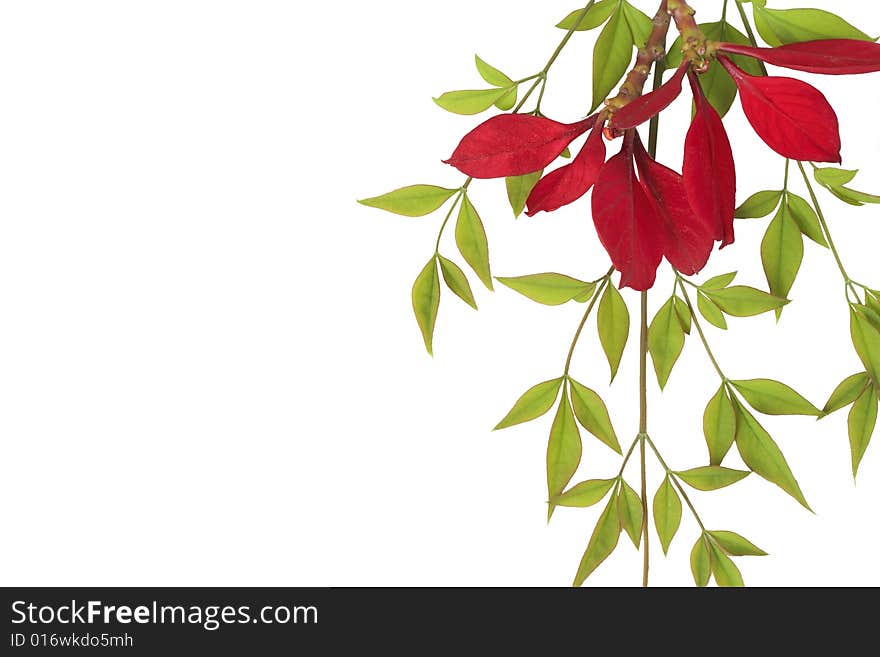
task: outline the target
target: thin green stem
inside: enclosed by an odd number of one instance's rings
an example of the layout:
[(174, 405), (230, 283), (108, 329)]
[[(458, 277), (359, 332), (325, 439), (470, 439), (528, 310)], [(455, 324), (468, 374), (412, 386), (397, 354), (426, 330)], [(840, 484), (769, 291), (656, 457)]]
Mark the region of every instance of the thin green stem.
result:
[(723, 24), (726, 23), (728, 4), (728, 0), (724, 0), (723, 4), (721, 21)]
[(609, 281), (614, 269), (613, 266), (605, 276), (600, 279), (601, 283), (595, 292), (586, 309), (582, 319), (576, 331), (571, 344), (566, 361), (564, 371), (564, 378), (568, 377), (574, 353), (582, 332), (595, 305), (597, 303)]
[(680, 275), (679, 272), (675, 271), (676, 278), (679, 282), (679, 288), (692, 317), (692, 323), (696, 328), (706, 353), (710, 360), (714, 368), (723, 382), (727, 383), (728, 379), (722, 370), (712, 351), (707, 339), (696, 311), (691, 301), (686, 289), (682, 283), (689, 282)]
[[(750, 22), (743, 6), (741, 0), (736, 0), (736, 5), (748, 37), (753, 46), (759, 47)], [(757, 60), (762, 71), (763, 75), (767, 76), (767, 70), (765, 65), (762, 61)]]
[(645, 442), (649, 439), (647, 435), (642, 433), (640, 443), (641, 494), (642, 506), (642, 531), (644, 548), (643, 559), (643, 569), (642, 586), (647, 587), (649, 583), (650, 555), (649, 556), (650, 548), (648, 526), (647, 489), (646, 458), (646, 451)]
[[(653, 116), (650, 121), (649, 126), (648, 151), (652, 158), (656, 157), (657, 145), (659, 126), (659, 113)], [(658, 62), (655, 66), (653, 82), (653, 89), (656, 91), (662, 84), (662, 78), (664, 67)]]
[(641, 435), (638, 435), (633, 441), (628, 450), (625, 456), (620, 469), (617, 476), (617, 479), (621, 479), (623, 475), (625, 469), (634, 451), (636, 446), (641, 440)]
[(542, 70), (542, 74), (546, 75), (561, 53), (594, 4), (597, 0), (590, 0), (580, 13), (572, 26), (567, 32), (550, 58)]
[(583, 9), (558, 45), (548, 61), (540, 72), (524, 80), (525, 81), (535, 78), (535, 82), (531, 86), (513, 110), (514, 114), (520, 112), (539, 84), (541, 84), (541, 88), (536, 109), (540, 110), (541, 102), (543, 98), (546, 86), (546, 80), (548, 72), (560, 55), (565, 47), (592, 7), (597, 0), (591, 0)]
[(844, 280), (847, 292), (847, 296), (851, 293), (857, 301), (860, 301), (853, 281), (847, 272), (834, 242), (827, 222), (818, 200), (811, 182), (802, 162), (798, 161), (798, 165), (820, 223), (822, 229), (826, 240)]
[(542, 81), (541, 89), (540, 90), (536, 104), (536, 114), (540, 115), (542, 102), (543, 100), (547, 84), (547, 80), (545, 76)]
[(541, 82), (546, 78), (540, 73), (538, 77), (525, 94), (511, 113), (515, 114), (519, 113), (534, 91)]
[(642, 435), (647, 433), (647, 364), (648, 342), (648, 298), (647, 291), (643, 291), (640, 296), (640, 332), (639, 355), (639, 389), (640, 407), (639, 418), (639, 431)]
[(439, 249), (442, 236), (449, 221), (460, 200), (466, 195), (466, 192), (473, 179), (472, 177), (468, 177), (460, 189), (443, 221), (439, 230), (435, 245), (435, 259), (439, 254)]
[[(650, 559), (646, 458), (645, 440), (647, 439), (647, 363), (648, 341), (648, 298), (647, 291), (642, 291), (640, 301), (640, 348), (639, 371), (639, 396), (640, 402), (639, 424), (641, 489), (640, 494), (642, 510), (642, 540), (644, 547), (642, 577), (642, 586), (647, 588), (649, 581)], [(651, 157), (656, 157), (659, 126), (659, 115), (655, 115), (650, 121), (649, 128), (648, 150)], [(658, 89), (661, 85), (664, 68), (658, 60), (655, 65), (653, 77), (653, 90)]]
[(641, 482), (642, 530), (644, 548), (642, 586), (647, 588), (648, 584), (650, 563), (649, 556), (648, 507), (646, 473), (646, 458), (645, 441), (648, 437), (647, 432), (647, 363), (648, 341), (648, 296), (647, 291), (642, 291), (640, 298), (640, 337), (639, 360), (639, 433), (641, 438), (640, 459)]
[(463, 191), (460, 191), (455, 198), (439, 229), (437, 238), (436, 239), (434, 256), (437, 257), (439, 254), (440, 243), (445, 229), (452, 215), (463, 195)]
[[(512, 111), (513, 114), (519, 113), (538, 85), (542, 84), (538, 102), (539, 109), (546, 85), (546, 77), (549, 70), (558, 58), (572, 36), (597, 0), (590, 0), (580, 13), (577, 19), (560, 42), (542, 70), (538, 73), (520, 80), (517, 84), (534, 79), (534, 82), (520, 101)], [(435, 248), (435, 256), (439, 254), (439, 247), (442, 236), (454, 209), (461, 197), (460, 193), (443, 222), (439, 231)], [(472, 180), (469, 176), (462, 187), (463, 191), (467, 189)]]
[(515, 82), (516, 86), (524, 83), (535, 79), (541, 77), (541, 73), (537, 73), (516, 81)]
[(686, 491), (679, 481), (672, 470), (668, 466), (656, 446), (650, 438), (646, 434), (645, 439), (652, 449), (660, 464), (664, 469), (679, 492), (684, 500), (702, 531), (706, 531), (705, 527)]
[(788, 191), (789, 175), (790, 163), (790, 159), (786, 158), (785, 161), (784, 185), (784, 191)]

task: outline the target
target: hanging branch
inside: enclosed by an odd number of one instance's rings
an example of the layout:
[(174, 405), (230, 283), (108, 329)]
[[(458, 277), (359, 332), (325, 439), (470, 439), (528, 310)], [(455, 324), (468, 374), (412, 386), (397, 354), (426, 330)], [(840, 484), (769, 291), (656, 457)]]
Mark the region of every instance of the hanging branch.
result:
[[(732, 558), (766, 554), (738, 533), (707, 529), (686, 489), (712, 491), (731, 486), (752, 473), (773, 483), (809, 510), (807, 501), (783, 454), (755, 414), (822, 417), (848, 406), (850, 447), (855, 475), (875, 428), (880, 394), (880, 292), (850, 278), (807, 170), (811, 166), (815, 183), (850, 205), (880, 203), (880, 198), (849, 187), (857, 172), (826, 165), (840, 164), (842, 144), (837, 116), (821, 91), (793, 77), (769, 76), (765, 64), (811, 73), (844, 75), (880, 72), (880, 48), (869, 36), (829, 11), (769, 8), (764, 1), (749, 1), (754, 27), (742, 0), (734, 0), (745, 34), (728, 21), (728, 0), (722, 1), (719, 21), (701, 23), (685, 0), (663, 0), (651, 19), (626, 0), (594, 0), (565, 17), (557, 26), (566, 33), (543, 67), (535, 73), (515, 80), (477, 56), (476, 67), (487, 88), (443, 93), (434, 102), (447, 111), (467, 115), (501, 111), (467, 133), (445, 162), (467, 176), (459, 186), (413, 185), (360, 203), (409, 217), (427, 216), (447, 205), (431, 257), (412, 285), (412, 306), (427, 350), (432, 353), (442, 285), (476, 310), (476, 299), (465, 270), (441, 253), (445, 231), (454, 217), (455, 244), (462, 259), (489, 291), (496, 281), (538, 303), (554, 306), (573, 302), (587, 304), (567, 351), (561, 375), (533, 385), (518, 399), (496, 430), (536, 420), (556, 408), (549, 432), (546, 462), (548, 520), (558, 507), (589, 507), (605, 501), (573, 581), (579, 586), (616, 550), (622, 532), (643, 552), (642, 583), (647, 586), (650, 568), (649, 514), (664, 554), (677, 534), (686, 506), (699, 530), (689, 561), (696, 585), (740, 586), (744, 580)], [(770, 378), (730, 379), (710, 346), (709, 325), (726, 331), (729, 318), (783, 313), (805, 256), (804, 237), (830, 252), (841, 275), (851, 320), (851, 340), (864, 369), (842, 381), (821, 410), (786, 384)], [(592, 222), (613, 266), (597, 279), (550, 272), (494, 278), (489, 263), (489, 242), (480, 216), (468, 194), (473, 181), (503, 177), (514, 216), (553, 212), (575, 203), (591, 191)], [(660, 389), (665, 388), (689, 336), (695, 333), (721, 383), (701, 414), (708, 465), (672, 471), (648, 428), (647, 383), (649, 355)], [(573, 377), (575, 353), (592, 318), (614, 382), (628, 342), (631, 315), (620, 289), (639, 292), (639, 421), (624, 454), (607, 408), (599, 393)], [(576, 33), (600, 29), (593, 52), (592, 102), (585, 118), (565, 122), (546, 117), (542, 108), (552, 68)], [(785, 161), (782, 189), (756, 192), (736, 207), (736, 174), (731, 144), (722, 119), (737, 99), (754, 132)], [(736, 273), (718, 274), (698, 283), (691, 278), (704, 271), (714, 250), (735, 244), (735, 218), (762, 218), (773, 214), (760, 249), (767, 290), (735, 283)], [(683, 92), (686, 80), (692, 96), (692, 123), (680, 140), (684, 163), (680, 173), (656, 161), (659, 117)], [(617, 474), (572, 483), (581, 465), (582, 429), (623, 457)], [(650, 319), (648, 295), (664, 258), (673, 268), (673, 288)], [(656, 459), (663, 476), (651, 500), (648, 495), (648, 454)], [(626, 472), (638, 447), (640, 490), (628, 484)], [(793, 164), (797, 164), (809, 201), (791, 188)], [(723, 466), (734, 445), (747, 470)], [(646, 149), (639, 127), (649, 124)], [(679, 35), (667, 48), (671, 26)], [(654, 69), (652, 90), (643, 90)], [(574, 157), (570, 147), (582, 137)]]

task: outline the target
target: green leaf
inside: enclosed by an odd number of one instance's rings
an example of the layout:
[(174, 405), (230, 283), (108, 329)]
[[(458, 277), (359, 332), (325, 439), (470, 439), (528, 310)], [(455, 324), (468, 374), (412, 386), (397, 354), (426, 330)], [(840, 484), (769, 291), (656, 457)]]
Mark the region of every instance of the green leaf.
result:
[(851, 306), (859, 313), (864, 316), (871, 325), (878, 331), (880, 331), (880, 314), (877, 313), (868, 306), (859, 304), (855, 304)]
[(854, 348), (865, 366), (875, 385), (880, 385), (880, 330), (872, 323), (868, 313), (870, 309), (853, 303), (850, 308), (851, 320), (851, 335)]
[(880, 293), (874, 291), (866, 290), (865, 299), (865, 306), (871, 310), (879, 316), (880, 316)]
[(649, 349), (657, 378), (661, 390), (665, 387), (671, 372), (682, 351), (685, 340), (685, 335), (673, 305), (673, 301), (671, 297), (658, 311), (650, 325), (648, 336)]
[(857, 206), (862, 206), (866, 203), (853, 197), (849, 192), (855, 191), (847, 189), (844, 185), (844, 181), (848, 182), (854, 178), (859, 170), (845, 170), (833, 168), (818, 168), (814, 170), (814, 179), (839, 199), (850, 205)]
[(727, 331), (727, 322), (720, 308), (710, 299), (701, 292), (697, 294), (697, 309), (706, 321), (723, 331)]
[(869, 386), (854, 403), (848, 417), (848, 429), (851, 451), (853, 477), (857, 475), (860, 463), (868, 447), (877, 423), (878, 409), (878, 395), (876, 390), (873, 386)]
[(736, 317), (748, 317), (757, 315), (780, 308), (789, 303), (787, 299), (775, 296), (748, 286), (735, 286), (720, 290), (702, 290), (723, 312)]
[(411, 293), (413, 309), (428, 353), (433, 355), (433, 349), (432, 344), (434, 328), (439, 307), (440, 293), (440, 286), (436, 260), (433, 256), (415, 280)]
[(718, 113), (720, 117), (724, 117), (729, 111), (737, 94), (737, 88), (735, 83), (728, 73), (718, 61), (711, 61), (707, 72), (698, 78), (698, 82), (707, 100)]
[[(782, 299), (787, 298), (799, 271), (803, 258), (804, 250), (802, 234), (797, 224), (787, 211), (787, 205), (783, 204), (769, 225), (761, 245), (762, 262), (771, 294)], [(777, 320), (783, 310), (779, 306), (776, 310)]]
[(478, 114), (490, 108), (500, 99), (508, 93), (507, 89), (492, 88), (479, 90), (463, 90), (447, 92), (432, 100), (439, 106), (449, 112), (462, 115), (473, 115)]
[(767, 415), (794, 415), (821, 416), (823, 412), (787, 385), (768, 379), (730, 381), (732, 385), (740, 392), (752, 408)]
[[(568, 484), (577, 469), (581, 459), (582, 447), (580, 435), (565, 387), (563, 387), (563, 394), (551, 429), (547, 451), (547, 468), (548, 498), (552, 498), (560, 494)], [(550, 507), (551, 514), (553, 506)]]
[(418, 217), (427, 215), (437, 210), (459, 190), (429, 185), (415, 185), (401, 188), (377, 197), (359, 200), (360, 204), (380, 209), (397, 214), (410, 217)]
[(806, 200), (799, 196), (794, 194), (788, 193), (787, 198), (787, 203), (790, 216), (794, 219), (802, 233), (811, 240), (823, 247), (828, 248), (818, 217), (814, 209)]
[(516, 277), (496, 277), (497, 281), (532, 300), (547, 305), (553, 306), (563, 304), (582, 295), (591, 294), (595, 289), (595, 284), (586, 282), (564, 275), (556, 273), (541, 273)]
[(438, 256), (441, 272), (444, 280), (451, 291), (476, 310), (477, 306), (471, 288), (464, 272), (453, 262), (442, 256)]
[(620, 446), (605, 404), (597, 393), (570, 378), (571, 388), (571, 399), (574, 412), (577, 419), (586, 430), (619, 454), (622, 453)]
[(617, 508), (617, 497), (612, 495), (597, 523), (581, 561), (573, 583), (575, 587), (581, 586), (589, 576), (614, 550), (617, 545), (621, 528)]
[(498, 430), (534, 420), (548, 412), (556, 400), (563, 378), (554, 379), (540, 383), (527, 390), (516, 402), (513, 407), (493, 430)]
[(698, 295), (697, 306), (700, 313), (709, 323), (723, 330), (727, 330), (727, 323), (725, 318), (718, 306), (701, 292)]
[(589, 113), (593, 112), (609, 95), (612, 90), (624, 76), (628, 69), (632, 58), (633, 44), (631, 32), (626, 19), (622, 4), (620, 4), (608, 22), (602, 30), (595, 44), (593, 56), (593, 95), (592, 106)]
[(737, 275), (737, 272), (731, 272), (729, 273), (723, 274), (709, 279), (700, 286), (701, 289), (712, 290), (722, 289), (728, 287), (735, 279)]
[(846, 378), (840, 383), (831, 395), (823, 410), (823, 414), (829, 414), (837, 411), (855, 402), (861, 395), (871, 384), (871, 380), (867, 373), (857, 373)]
[(735, 217), (741, 219), (763, 218), (773, 212), (779, 205), (783, 192), (780, 190), (773, 191), (762, 191), (755, 194), (748, 198), (735, 212)]
[(820, 9), (799, 9), (777, 10), (755, 6), (754, 15), (757, 30), (764, 41), (773, 47), (786, 44), (825, 39), (856, 39), (870, 41), (875, 40), (834, 14)]
[(462, 198), (461, 205), (455, 229), (455, 240), (461, 254), (480, 279), (489, 290), (493, 289), (489, 260), (488, 244), (485, 231), (481, 219), (466, 194)]
[(814, 169), (814, 178), (820, 184), (827, 187), (837, 187), (845, 185), (851, 182), (857, 174), (859, 170), (846, 170), (838, 168), (828, 167), (826, 168), (818, 168)]
[(736, 442), (739, 453), (748, 468), (763, 478), (777, 485), (793, 497), (806, 508), (810, 510), (801, 490), (782, 453), (772, 438), (754, 417), (738, 400), (733, 399), (737, 419)]
[(603, 24), (618, 6), (619, 0), (601, 0), (595, 3), (581, 20), (583, 13), (583, 8), (574, 10), (555, 26), (558, 28), (568, 30), (573, 28), (577, 31), (586, 31), (594, 29)]
[(680, 472), (673, 473), (690, 486), (698, 490), (705, 491), (712, 491), (721, 489), (736, 483), (748, 476), (751, 472), (731, 469), (718, 466), (704, 466)]
[(640, 544), (641, 535), (643, 524), (643, 510), (641, 500), (637, 492), (624, 481), (618, 493), (618, 512), (621, 526), (626, 532), (637, 549)]
[(543, 174), (543, 170), (519, 176), (506, 178), (506, 187), (509, 201), (515, 217), (519, 217), (525, 209), (526, 202), (530, 193)]
[(837, 197), (850, 205), (861, 206), (865, 204), (876, 204), (880, 203), (880, 196), (862, 192), (841, 186), (842, 187), (833, 187), (828, 189)]
[(509, 88), (515, 84), (513, 80), (496, 68), (488, 64), (477, 55), (475, 55), (475, 61), (476, 67), (480, 75), (487, 83), (496, 87)]
[(692, 324), (692, 315), (687, 303), (676, 295), (673, 299), (673, 306), (680, 325), (685, 334), (690, 335)]
[(518, 86), (512, 86), (507, 89), (507, 93), (505, 94), (494, 103), (495, 107), (502, 111), (509, 111), (516, 105), (518, 94)]
[(585, 508), (594, 505), (603, 499), (611, 489), (617, 480), (615, 479), (606, 479), (604, 480), (589, 480), (581, 482), (571, 488), (560, 495), (551, 499), (550, 502), (558, 506), (567, 507)]
[(762, 550), (740, 535), (736, 533), (728, 531), (709, 531), (708, 533), (721, 547), (724, 551), (733, 556), (767, 556), (766, 552)]
[(681, 501), (668, 475), (667, 475), (658, 489), (653, 500), (653, 515), (656, 529), (664, 554), (668, 552), (669, 547), (680, 525), (682, 514), (682, 506)]
[(690, 563), (692, 572), (696, 586), (701, 587), (707, 587), (711, 574), (711, 560), (708, 542), (702, 533), (693, 546), (690, 556)]
[(740, 572), (732, 560), (715, 543), (711, 543), (710, 546), (712, 557), (712, 567), (716, 582), (721, 587), (743, 587), (744, 583)]
[(723, 383), (717, 392), (708, 403), (703, 416), (703, 430), (710, 456), (710, 463), (715, 466), (720, 465), (735, 440), (736, 422), (735, 410)]
[(652, 31), (653, 27), (652, 21), (648, 16), (625, 0), (622, 4), (624, 16), (628, 25), (632, 39), (633, 44), (638, 48), (644, 47)]
[(615, 378), (628, 339), (630, 323), (629, 313), (625, 303), (619, 291), (612, 284), (608, 284), (598, 307), (597, 320), (599, 338), (611, 369), (611, 381)]

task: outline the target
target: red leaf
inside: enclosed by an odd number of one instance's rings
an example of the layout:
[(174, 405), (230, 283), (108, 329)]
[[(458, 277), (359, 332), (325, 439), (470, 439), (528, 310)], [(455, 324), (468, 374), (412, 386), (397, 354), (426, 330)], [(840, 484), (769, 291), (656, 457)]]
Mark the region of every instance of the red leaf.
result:
[(718, 59), (735, 81), (740, 93), (741, 103), (747, 118), (756, 132), (767, 145), (782, 156), (795, 160), (821, 162), (841, 162), (840, 153), (841, 144), (837, 116), (822, 93), (808, 84), (791, 78), (754, 76), (747, 74), (725, 57)]
[(635, 144), (635, 160), (638, 168), (641, 184), (654, 207), (663, 235), (663, 251), (666, 258), (677, 270), (686, 275), (693, 275), (700, 271), (707, 262), (714, 245), (712, 228), (695, 214), (688, 201), (682, 178), (678, 173), (662, 165), (650, 157), (637, 136)]
[(680, 95), (683, 78), (690, 64), (686, 62), (679, 67), (674, 76), (656, 90), (637, 98), (621, 108), (615, 111), (609, 123), (610, 127), (616, 129), (625, 129), (632, 128), (650, 119), (666, 108)]
[(686, 138), (683, 168), (683, 180), (689, 203), (699, 218), (711, 227), (713, 238), (722, 241), (722, 247), (734, 242), (733, 226), (735, 206), (736, 172), (730, 144), (720, 116), (706, 99), (695, 77), (692, 73), (689, 78), (693, 92), (696, 111)]
[(505, 114), (493, 117), (478, 126), (464, 137), (450, 158), (444, 162), (453, 166), (472, 178), (493, 178), (524, 175), (544, 168), (563, 152), (570, 142), (590, 128), (596, 120), (594, 116), (573, 124), (564, 124), (541, 117), (515, 114)]
[(593, 219), (601, 242), (608, 253), (616, 269), (621, 272), (620, 285), (641, 291), (649, 289), (655, 281), (656, 270), (662, 258), (663, 237), (654, 207), (636, 178), (633, 162), (633, 141), (634, 131), (629, 131), (624, 138), (624, 145), (620, 153), (611, 158), (600, 171), (592, 198)]
[(541, 211), (550, 212), (575, 201), (584, 195), (594, 184), (601, 168), (605, 161), (606, 151), (603, 139), (601, 123), (597, 123), (580, 152), (571, 163), (547, 174), (534, 187), (527, 200), (527, 216), (532, 216)]
[(719, 44), (718, 49), (726, 52), (753, 57), (773, 65), (806, 72), (834, 75), (856, 74), (880, 71), (880, 44), (861, 40), (847, 39), (828, 39), (794, 43), (774, 48), (761, 48), (729, 43)]

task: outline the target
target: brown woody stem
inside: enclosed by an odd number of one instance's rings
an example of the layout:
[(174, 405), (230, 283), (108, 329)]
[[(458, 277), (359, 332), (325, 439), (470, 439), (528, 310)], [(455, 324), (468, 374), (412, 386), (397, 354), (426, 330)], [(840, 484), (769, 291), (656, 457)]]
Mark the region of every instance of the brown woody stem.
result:
[(666, 54), (665, 45), (671, 21), (667, 5), (670, 0), (662, 0), (659, 8), (652, 21), (653, 29), (644, 47), (640, 48), (637, 53), (635, 65), (627, 75), (616, 96), (605, 101), (606, 105), (611, 112), (622, 107), (642, 95), (645, 84), (654, 63), (664, 58)]
[(683, 60), (693, 62), (696, 73), (704, 73), (708, 68), (716, 44), (707, 42), (707, 39), (695, 20), (695, 10), (689, 6), (685, 0), (668, 0), (668, 10), (681, 36)]

